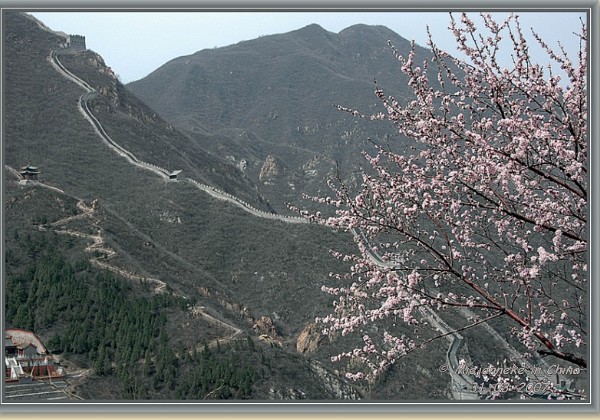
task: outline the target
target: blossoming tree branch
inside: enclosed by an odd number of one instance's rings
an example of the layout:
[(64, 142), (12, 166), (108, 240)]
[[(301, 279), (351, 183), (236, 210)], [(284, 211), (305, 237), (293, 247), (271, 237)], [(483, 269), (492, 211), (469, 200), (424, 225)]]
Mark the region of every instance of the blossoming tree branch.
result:
[[(588, 133), (586, 24), (574, 38), (579, 41), (579, 54), (573, 62), (560, 45), (554, 49), (532, 32), (550, 60), (560, 67), (564, 80), (548, 66), (533, 62), (526, 38), (515, 15), (498, 24), (490, 15), (482, 15), (482, 31), (467, 14), (458, 19), (451, 15), (450, 28), (465, 59), (457, 59), (438, 49), (429, 36), (432, 58), (422, 63), (415, 62), (415, 45), (406, 57), (392, 48), (401, 65), (401, 72), (408, 77), (411, 96), (401, 100), (390, 96), (377, 86), (376, 93), (386, 112), (367, 116), (349, 108), (340, 108), (359, 116), (390, 121), (409, 144), (401, 154), (379, 145), (375, 154), (365, 154), (368, 170), (363, 171), (360, 189), (353, 191), (339, 179), (330, 183), (335, 196), (311, 198), (335, 208), (334, 216), (308, 215), (311, 219), (328, 226), (353, 232), (360, 252), (353, 255), (335, 254), (352, 263), (351, 272), (334, 276), (347, 282), (343, 287), (322, 287), (336, 297), (334, 313), (317, 319), (326, 333), (359, 331), (366, 345), (335, 357), (358, 360), (367, 368), (347, 375), (355, 380), (371, 377), (429, 341), (421, 333), (429, 327), (416, 309), (428, 307), (440, 313), (466, 307), (473, 315), (459, 331), (501, 316), (510, 322), (512, 334), (524, 345), (523, 356), (552, 357), (561, 362), (586, 368), (588, 223), (587, 138)], [(411, 334), (399, 334), (391, 327), (371, 335), (369, 325), (384, 319), (396, 319), (410, 326)], [(502, 67), (498, 55), (506, 45), (512, 46), (512, 66)]]

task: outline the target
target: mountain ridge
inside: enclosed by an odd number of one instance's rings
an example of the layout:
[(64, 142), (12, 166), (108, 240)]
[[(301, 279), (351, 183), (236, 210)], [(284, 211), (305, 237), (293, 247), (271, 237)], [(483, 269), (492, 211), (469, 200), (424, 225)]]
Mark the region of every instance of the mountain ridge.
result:
[[(335, 34), (313, 24), (287, 33), (264, 36), (225, 47), (199, 51), (193, 54), (170, 60), (143, 79), (127, 84), (128, 88), (175, 126), (187, 133), (204, 147), (237, 163), (245, 162), (245, 173), (257, 186), (277, 211), (285, 211), (285, 202), (298, 203), (297, 196), (303, 192), (310, 194), (323, 194), (327, 192), (325, 181), (339, 170), (345, 171), (344, 179), (351, 183), (353, 170), (362, 164), (361, 151), (374, 151), (372, 142), (393, 144), (398, 148), (403, 147), (403, 141), (391, 126), (363, 120), (339, 111), (336, 105), (351, 106), (366, 114), (373, 113), (382, 105), (374, 94), (375, 80), (389, 87), (390, 92), (400, 100), (407, 98), (406, 78), (399, 74), (399, 63), (388, 44), (389, 40), (401, 54), (410, 51), (411, 43), (384, 26), (354, 25)], [(291, 170), (267, 183), (260, 179), (260, 171), (270, 154)], [(207, 133), (221, 133), (228, 139), (217, 144), (208, 142), (200, 137)], [(428, 50), (416, 46), (416, 61), (430, 56)], [(316, 168), (304, 169), (316, 158), (320, 161)], [(278, 145), (279, 150), (274, 153), (272, 145)], [(253, 138), (250, 144), (244, 135)]]

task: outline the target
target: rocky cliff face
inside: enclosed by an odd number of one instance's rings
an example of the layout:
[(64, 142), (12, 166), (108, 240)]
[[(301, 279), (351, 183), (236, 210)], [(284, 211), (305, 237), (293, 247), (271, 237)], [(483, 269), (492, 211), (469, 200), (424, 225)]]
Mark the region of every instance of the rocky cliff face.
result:
[(362, 394), (343, 379), (331, 373), (326, 369), (318, 361), (311, 361), (311, 370), (320, 378), (323, 385), (330, 391), (335, 394), (337, 400), (360, 400)]
[(259, 180), (266, 182), (272, 181), (280, 172), (280, 164), (278, 163), (278, 159), (273, 156), (274, 155), (269, 155), (262, 166), (259, 175)]
[(309, 322), (299, 335), (297, 341), (296, 348), (299, 353), (307, 353), (314, 352), (319, 346), (326, 338), (326, 337), (322, 335), (318, 329), (315, 324)]
[(263, 316), (257, 320), (253, 327), (256, 331), (262, 334), (266, 334), (272, 336), (278, 336), (277, 331), (272, 319), (267, 316)]
[[(364, 398), (360, 390), (356, 388), (344, 379), (340, 377), (337, 371), (332, 372), (325, 367), (319, 362), (315, 360), (310, 360), (309, 365), (312, 377), (317, 379), (321, 388), (321, 393), (320, 398), (334, 399), (339, 401), (360, 400)], [(309, 398), (306, 391), (298, 387), (280, 386), (274, 385), (269, 388), (268, 393), (268, 398), (272, 400), (300, 400)]]
[(121, 102), (118, 93), (118, 78), (112, 69), (106, 65), (103, 59), (99, 54), (90, 51), (86, 51), (83, 53), (86, 57), (85, 61), (90, 68), (96, 69), (102, 79), (103, 83), (104, 84), (96, 86), (99, 93), (108, 99), (113, 106), (119, 106)]

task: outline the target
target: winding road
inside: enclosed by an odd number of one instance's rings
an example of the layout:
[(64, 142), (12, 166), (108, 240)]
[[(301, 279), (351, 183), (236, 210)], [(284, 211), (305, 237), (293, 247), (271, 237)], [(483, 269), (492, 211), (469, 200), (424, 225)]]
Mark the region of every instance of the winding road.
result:
[[(474, 389), (475, 379), (458, 370), (459, 363), (457, 353), (463, 345), (464, 338), (444, 321), (440, 318), (438, 314), (429, 307), (425, 307), (420, 305), (416, 305), (420, 313), (429, 320), (430, 324), (434, 326), (441, 334), (451, 341), (449, 348), (446, 355), (446, 365), (452, 381), (452, 394), (455, 399), (465, 399), (470, 400), (479, 398), (477, 394), (468, 390)], [(373, 247), (364, 233), (353, 228), (351, 232), (362, 241), (367, 251), (369, 260), (378, 267), (386, 269), (393, 269), (397, 267), (397, 263), (384, 259)]]
[[(458, 369), (459, 365), (457, 354), (464, 343), (462, 335), (453, 329), (444, 321), (440, 318), (438, 314), (429, 307), (418, 305), (419, 312), (429, 320), (430, 324), (434, 326), (441, 334), (451, 341), (449, 348), (446, 354), (446, 365), (451, 378), (452, 384), (451, 391), (454, 399), (467, 400), (479, 399), (478, 394), (469, 390), (474, 389), (475, 381), (473, 377), (466, 375)], [(368, 252), (368, 256), (372, 263), (380, 268), (393, 269), (398, 265), (393, 262), (386, 261), (372, 246), (362, 231), (352, 229), (352, 233), (360, 238)]]
[(81, 213), (58, 220), (51, 224), (56, 234), (65, 235), (90, 240), (93, 242), (85, 248), (85, 252), (95, 255), (89, 259), (91, 264), (99, 268), (110, 271), (130, 280), (153, 285), (155, 293), (161, 293), (166, 291), (166, 283), (161, 280), (140, 275), (110, 263), (109, 261), (115, 257), (117, 253), (112, 249), (105, 246), (102, 228), (96, 226), (97, 231), (95, 235), (67, 228), (57, 229), (57, 227), (65, 225), (74, 220), (85, 218), (95, 219), (96, 201), (92, 202), (92, 206), (88, 206), (81, 200), (76, 204)]
[[(457, 354), (466, 341), (459, 333), (440, 318), (438, 314), (429, 307), (418, 306), (419, 310), (441, 334), (452, 341), (446, 355), (447, 368), (452, 380), (452, 393), (455, 399), (471, 400), (482, 398), (476, 393), (470, 391), (477, 388), (476, 381), (472, 376), (465, 374), (463, 369), (458, 369), (459, 365)], [(496, 342), (506, 351), (513, 363), (521, 363), (528, 372), (539, 372), (541, 367), (535, 366), (520, 353), (492, 327), (487, 323), (481, 324)], [(398, 265), (391, 261), (386, 261), (373, 247), (363, 232), (352, 228), (352, 233), (360, 238), (367, 250), (370, 261), (378, 267), (388, 269), (393, 269)], [(475, 314), (469, 309), (464, 307), (459, 309), (465, 318), (476, 319)], [(539, 361), (544, 373), (550, 371), (550, 367), (545, 360), (541, 359)], [(564, 376), (557, 374), (556, 383), (568, 382)], [(534, 373), (532, 380), (538, 380), (546, 378), (536, 378)]]
[[(232, 331), (230, 335), (218, 338), (213, 340), (206, 345), (210, 348), (214, 348), (218, 346), (232, 341), (237, 339), (243, 332), (242, 330), (238, 328), (231, 324), (225, 322), (209, 314), (204, 306), (198, 305), (190, 308), (191, 316), (196, 317), (201, 317), (212, 323), (228, 329)], [(204, 346), (203, 344), (198, 344), (195, 350), (201, 352)], [(191, 355), (194, 351), (193, 349), (189, 351)]]

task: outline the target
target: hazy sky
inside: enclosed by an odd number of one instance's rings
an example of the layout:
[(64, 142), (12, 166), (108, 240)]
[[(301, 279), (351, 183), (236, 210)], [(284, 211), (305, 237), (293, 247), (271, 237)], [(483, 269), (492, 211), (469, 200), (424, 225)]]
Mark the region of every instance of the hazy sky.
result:
[[(230, 12), (55, 12), (31, 13), (53, 30), (85, 36), (87, 47), (101, 55), (105, 61), (125, 83), (140, 79), (171, 59), (209, 48), (226, 46), (265, 35), (288, 32), (315, 23), (332, 32), (337, 32), (354, 24), (361, 23), (386, 26), (405, 38), (424, 46), (427, 40), (426, 25), (430, 26), (434, 39), (438, 45), (452, 53), (455, 47), (453, 38), (447, 28), (450, 20), (447, 12)], [(553, 46), (559, 41), (565, 45), (575, 60), (578, 46), (572, 33), (580, 30), (580, 18), (585, 19), (585, 14), (560, 11), (556, 12), (518, 12), (522, 25), (530, 33), (529, 28), (533, 28)], [(502, 19), (506, 14), (496, 13)], [(535, 48), (541, 58), (546, 59)]]

